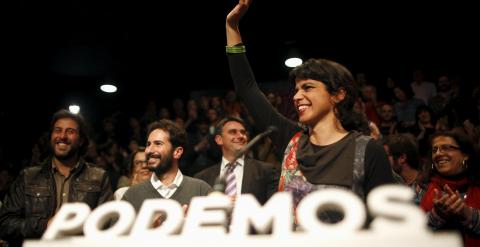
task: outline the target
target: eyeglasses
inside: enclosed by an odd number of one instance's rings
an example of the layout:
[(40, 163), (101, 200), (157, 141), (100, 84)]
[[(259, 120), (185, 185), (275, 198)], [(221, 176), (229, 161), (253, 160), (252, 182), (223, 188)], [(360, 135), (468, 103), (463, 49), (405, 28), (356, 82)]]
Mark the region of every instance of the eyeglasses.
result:
[(460, 147), (455, 146), (446, 144), (438, 146), (433, 146), (432, 149), (432, 154), (438, 153), (437, 152), (437, 151), (444, 152), (450, 152), (458, 150), (460, 150)]
[(142, 164), (147, 164), (147, 161), (145, 160), (135, 160), (134, 163), (135, 166), (142, 166)]

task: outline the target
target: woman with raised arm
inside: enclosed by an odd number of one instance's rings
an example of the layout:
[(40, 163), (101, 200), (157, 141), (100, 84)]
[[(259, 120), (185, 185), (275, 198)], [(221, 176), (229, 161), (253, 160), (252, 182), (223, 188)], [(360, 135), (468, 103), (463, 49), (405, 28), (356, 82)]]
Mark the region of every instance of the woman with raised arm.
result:
[(250, 6), (252, 0), (240, 0), (236, 6), (231, 10), (226, 19), (227, 52), (231, 73), (237, 93), (253, 116), (257, 125), (263, 130), (271, 125), (278, 127), (279, 131), (271, 137), (278, 150), (284, 151), (279, 191), (289, 191), (293, 193), (296, 204), (307, 194), (314, 190), (329, 187), (341, 187), (351, 190), (363, 198), (375, 187), (380, 185), (394, 182), (386, 155), (382, 147), (361, 132), (368, 129), (367, 122), (353, 112), (353, 105), (358, 96), (355, 89), (351, 73), (342, 65), (326, 59), (310, 59), (290, 72), (290, 79), (295, 85), (296, 92), (293, 98), (293, 102), (298, 112), (299, 118), (299, 123), (293, 122), (278, 113), (259, 89), (246, 56), (239, 29), (239, 22)]

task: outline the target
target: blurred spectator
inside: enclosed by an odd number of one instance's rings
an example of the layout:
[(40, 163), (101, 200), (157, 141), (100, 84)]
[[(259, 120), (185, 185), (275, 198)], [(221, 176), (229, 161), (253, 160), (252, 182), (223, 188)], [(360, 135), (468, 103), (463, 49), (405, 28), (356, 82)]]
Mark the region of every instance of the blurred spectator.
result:
[(145, 147), (139, 147), (130, 157), (128, 164), (128, 176), (124, 176), (120, 177), (117, 185), (117, 189), (114, 194), (114, 200), (120, 200), (131, 185), (134, 185), (147, 180), (151, 177), (152, 173), (148, 168), (147, 160), (146, 158)]

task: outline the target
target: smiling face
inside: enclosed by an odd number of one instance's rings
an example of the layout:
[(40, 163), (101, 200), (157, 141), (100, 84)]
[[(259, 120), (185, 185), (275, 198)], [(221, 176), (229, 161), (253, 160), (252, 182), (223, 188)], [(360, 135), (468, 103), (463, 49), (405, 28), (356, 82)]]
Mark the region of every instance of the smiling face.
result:
[(235, 155), (240, 149), (246, 145), (248, 140), (247, 136), (247, 132), (242, 124), (236, 121), (228, 121), (223, 125), (222, 130), (220, 134), (215, 136), (216, 143), (222, 147), (222, 151), (225, 156)]
[(79, 151), (82, 141), (80, 137), (79, 131), (79, 127), (76, 121), (72, 119), (68, 118), (59, 118), (55, 123), (52, 130), (51, 137), (51, 146), (55, 157), (59, 160), (66, 160), (78, 156)]
[(457, 143), (453, 138), (445, 136), (437, 136), (432, 141), (432, 161), (438, 173), (444, 176), (452, 176), (457, 175), (462, 173), (465, 169), (462, 164), (463, 161), (468, 159), (468, 156), (463, 153)]
[(146, 153), (141, 151), (138, 151), (135, 155), (133, 159), (133, 168), (132, 177), (136, 177), (134, 178), (138, 181), (135, 182), (139, 182), (147, 180), (151, 177), (152, 172), (148, 169), (148, 166), (146, 157)]
[(295, 88), (296, 92), (293, 98), (295, 106), (298, 112), (299, 117), (299, 121), (304, 124), (309, 126), (313, 126), (324, 118), (329, 115), (334, 115), (334, 103), (333, 96), (328, 92), (325, 84), (319, 81), (310, 79), (304, 80), (297, 80)]
[(171, 169), (176, 169), (176, 167), (174, 168), (174, 158), (178, 160), (182, 154), (183, 150), (180, 146), (174, 149), (170, 141), (170, 137), (169, 133), (161, 129), (155, 129), (149, 134), (146, 146), (146, 155), (148, 167), (155, 172), (158, 177), (170, 171)]

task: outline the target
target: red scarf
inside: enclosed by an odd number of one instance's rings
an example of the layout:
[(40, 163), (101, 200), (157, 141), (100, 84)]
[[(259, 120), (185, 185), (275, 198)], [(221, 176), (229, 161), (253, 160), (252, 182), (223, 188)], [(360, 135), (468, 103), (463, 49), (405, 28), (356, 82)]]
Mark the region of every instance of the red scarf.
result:
[[(470, 185), (467, 177), (464, 177), (458, 180), (451, 180), (443, 178), (437, 175), (433, 175), (431, 179), (427, 189), (421, 201), (420, 206), (425, 212), (432, 210), (433, 206), (434, 193), (434, 189), (437, 189), (439, 191), (443, 191), (444, 185), (448, 185), (453, 191), (459, 190), (460, 191), (466, 191), (467, 196), (465, 200), (466, 205), (476, 208), (480, 208), (480, 187), (475, 185)], [(480, 237), (472, 234), (468, 233), (462, 231), (466, 247), (476, 247), (480, 246)]]

